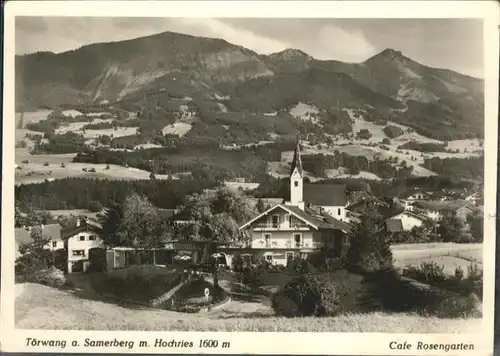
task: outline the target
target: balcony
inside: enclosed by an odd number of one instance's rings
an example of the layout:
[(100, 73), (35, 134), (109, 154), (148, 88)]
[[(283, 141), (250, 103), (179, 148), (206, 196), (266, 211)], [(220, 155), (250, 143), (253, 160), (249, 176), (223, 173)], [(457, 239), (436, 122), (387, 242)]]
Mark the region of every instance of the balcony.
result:
[(257, 224), (253, 224), (253, 229), (266, 230), (266, 229), (283, 230), (307, 230), (308, 228), (309, 227), (305, 224), (295, 224), (291, 225), (287, 223), (275, 224), (277, 223), (261, 223)]

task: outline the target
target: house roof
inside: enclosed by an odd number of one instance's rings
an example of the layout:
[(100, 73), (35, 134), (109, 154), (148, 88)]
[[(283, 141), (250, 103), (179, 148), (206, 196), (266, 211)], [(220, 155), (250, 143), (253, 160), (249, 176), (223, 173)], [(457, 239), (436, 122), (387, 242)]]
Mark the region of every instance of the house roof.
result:
[(429, 219), (425, 216), (420, 214), (414, 213), (410, 211), (406, 210), (406, 211), (401, 212), (390, 218), (388, 219), (399, 219), (398, 217), (403, 214), (411, 216), (419, 219), (423, 221)]
[(402, 220), (400, 219), (393, 219), (391, 218), (386, 220), (386, 225), (387, 231), (392, 232), (400, 232), (404, 230), (403, 227)]
[(303, 198), (305, 202), (317, 206), (345, 206), (347, 202), (346, 185), (340, 184), (304, 184), (303, 189)]
[(363, 202), (368, 202), (377, 204), (378, 205), (385, 206), (389, 205), (387, 203), (375, 197), (369, 193), (365, 191), (353, 191), (348, 195), (348, 199), (347, 208), (358, 205), (359, 204)]
[(32, 241), (30, 233), (26, 228), (16, 228), (15, 231), (15, 242), (19, 245), (27, 244), (31, 242)]
[(466, 206), (472, 210), (474, 210), (469, 201), (463, 200), (451, 200), (449, 201), (419, 201), (414, 203), (414, 207), (415, 206), (419, 208), (428, 210), (447, 211), (455, 211), (462, 207)]
[(66, 228), (61, 231), (61, 238), (63, 239), (67, 239), (81, 232), (87, 231), (91, 231), (100, 232), (102, 229), (102, 227), (96, 223), (92, 223), (91, 221), (84, 221), (86, 222), (82, 222), (79, 226), (73, 226)]
[[(62, 229), (61, 225), (57, 224), (50, 224), (48, 225), (43, 225), (42, 230), (42, 237), (53, 240), (57, 240), (61, 239), (61, 233)], [(31, 231), (27, 228), (15, 228), (15, 242), (20, 245), (23, 244), (27, 244), (32, 242)]]
[(294, 156), (292, 161), (290, 174), (291, 176), (296, 168), (301, 176), (303, 175), (303, 170), (301, 157), (300, 148), (300, 142), (301, 141), (297, 140), (296, 147), (294, 152)]
[(307, 208), (304, 210), (302, 210), (296, 206), (290, 205), (279, 204), (272, 207), (248, 222), (241, 226), (240, 229), (243, 229), (249, 226), (254, 222), (258, 220), (262, 217), (267, 215), (274, 210), (280, 208), (284, 210), (298, 218), (308, 224), (315, 229), (333, 229), (345, 231), (349, 231), (351, 227), (347, 224), (340, 221), (327, 214), (323, 214), (313, 209)]

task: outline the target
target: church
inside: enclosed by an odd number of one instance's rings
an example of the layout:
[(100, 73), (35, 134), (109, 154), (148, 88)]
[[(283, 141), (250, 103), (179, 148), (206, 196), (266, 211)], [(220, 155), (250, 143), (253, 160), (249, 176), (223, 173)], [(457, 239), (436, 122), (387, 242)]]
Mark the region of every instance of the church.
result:
[(346, 187), (342, 185), (312, 184), (304, 183), (304, 173), (301, 156), (300, 143), (297, 142), (291, 167), (290, 176), (290, 201), (284, 199), (283, 203), (274, 206), (242, 225), (239, 229), (248, 232), (251, 242), (248, 251), (254, 261), (264, 259), (274, 264), (286, 265), (288, 261), (297, 257), (306, 258), (308, 254), (324, 249), (331, 250), (333, 256), (340, 256), (345, 245), (349, 243), (347, 235), (351, 228), (347, 221), (345, 208), (347, 203), (346, 192)]

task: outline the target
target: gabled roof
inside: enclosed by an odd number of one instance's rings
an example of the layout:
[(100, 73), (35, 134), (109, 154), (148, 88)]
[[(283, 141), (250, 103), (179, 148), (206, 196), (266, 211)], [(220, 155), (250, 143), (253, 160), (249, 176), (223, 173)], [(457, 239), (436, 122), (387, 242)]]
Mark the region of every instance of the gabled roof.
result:
[(423, 221), (426, 220), (428, 220), (428, 217), (425, 216), (420, 214), (417, 214), (407, 210), (406, 210), (388, 219), (400, 219), (397, 217), (403, 214), (411, 216), (419, 219)]
[(386, 220), (386, 225), (387, 231), (392, 232), (399, 232), (404, 231), (402, 221), (401, 219), (393, 219), (391, 218)]
[(328, 214), (322, 214), (312, 209), (307, 208), (305, 211), (295, 206), (289, 205), (279, 204), (273, 207), (272, 207), (248, 222), (243, 225), (239, 228), (240, 230), (245, 228), (249, 226), (254, 222), (267, 215), (274, 210), (280, 208), (285, 211), (293, 215), (297, 218), (301, 220), (313, 228), (317, 230), (322, 229), (332, 229), (341, 230), (346, 232), (350, 230), (351, 226), (334, 218)]
[(345, 206), (347, 203), (346, 185), (342, 184), (303, 184), (303, 196), (304, 202), (309, 203), (316, 206)]
[[(41, 228), (42, 233), (42, 237), (53, 240), (61, 240), (61, 233), (62, 229), (61, 225), (57, 224), (50, 224), (48, 225), (43, 225), (42, 230)], [(32, 243), (31, 232), (29, 228), (15, 228), (15, 240), (19, 245), (24, 244)]]
[(88, 231), (93, 231), (98, 233), (102, 231), (102, 227), (99, 225), (95, 223), (91, 223), (90, 221), (85, 221), (87, 222), (83, 222), (78, 226), (74, 226), (66, 228), (61, 231), (61, 238), (64, 239), (68, 239), (81, 232)]
[(471, 203), (465, 200), (452, 200), (450, 201), (419, 201), (413, 204), (416, 207), (429, 210), (444, 211), (455, 211), (465, 206), (473, 210), (475, 209), (471, 206)]
[(359, 204), (363, 202), (368, 202), (383, 206), (388, 206), (388, 204), (367, 192), (365, 191), (352, 191), (348, 196), (347, 208), (358, 205)]
[(303, 175), (303, 170), (301, 157), (300, 148), (300, 142), (301, 141), (297, 140), (296, 147), (294, 152), (294, 156), (292, 161), (290, 175), (292, 175), (295, 170), (296, 168), (301, 176)]

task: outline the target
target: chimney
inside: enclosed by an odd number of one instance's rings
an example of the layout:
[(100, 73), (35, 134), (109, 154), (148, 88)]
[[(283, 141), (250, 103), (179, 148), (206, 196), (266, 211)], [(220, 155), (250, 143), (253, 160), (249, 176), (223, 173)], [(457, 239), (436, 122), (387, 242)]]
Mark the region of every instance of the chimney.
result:
[(303, 201), (299, 201), (301, 202), (298, 202), (298, 208), (303, 211), (305, 210), (305, 203)]
[(81, 219), (79, 218), (77, 218), (76, 222), (76, 226), (79, 227), (81, 223)]

